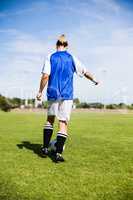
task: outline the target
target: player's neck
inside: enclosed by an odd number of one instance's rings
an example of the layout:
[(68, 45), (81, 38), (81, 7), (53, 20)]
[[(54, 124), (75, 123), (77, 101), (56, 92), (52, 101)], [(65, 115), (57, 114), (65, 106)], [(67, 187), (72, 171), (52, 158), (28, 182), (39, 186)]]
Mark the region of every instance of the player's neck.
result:
[(67, 51), (65, 50), (67, 49), (62, 46), (58, 47), (57, 46), (57, 51)]

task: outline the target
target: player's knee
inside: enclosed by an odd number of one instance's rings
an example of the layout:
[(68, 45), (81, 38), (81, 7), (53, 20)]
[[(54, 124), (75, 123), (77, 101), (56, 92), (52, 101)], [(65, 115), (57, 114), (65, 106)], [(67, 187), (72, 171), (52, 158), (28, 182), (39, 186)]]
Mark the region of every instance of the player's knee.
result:
[(55, 116), (48, 116), (46, 124), (49, 125), (53, 126), (55, 118)]
[(51, 123), (47, 121), (45, 124), (45, 126), (49, 126), (53, 127), (53, 123)]
[(59, 120), (59, 124), (67, 125), (69, 123), (65, 120)]

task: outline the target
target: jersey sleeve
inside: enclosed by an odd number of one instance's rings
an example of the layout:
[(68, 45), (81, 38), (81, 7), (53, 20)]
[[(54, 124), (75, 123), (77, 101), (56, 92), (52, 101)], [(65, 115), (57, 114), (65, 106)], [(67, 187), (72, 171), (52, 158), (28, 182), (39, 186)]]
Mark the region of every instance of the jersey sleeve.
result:
[(87, 71), (85, 67), (79, 60), (79, 59), (74, 56), (73, 57), (74, 64), (75, 66), (76, 74), (81, 77), (85, 76), (84, 75)]
[(45, 60), (42, 70), (41, 74), (42, 72), (42, 74), (46, 73), (46, 74), (50, 75), (51, 71), (50, 57), (50, 55), (48, 55)]

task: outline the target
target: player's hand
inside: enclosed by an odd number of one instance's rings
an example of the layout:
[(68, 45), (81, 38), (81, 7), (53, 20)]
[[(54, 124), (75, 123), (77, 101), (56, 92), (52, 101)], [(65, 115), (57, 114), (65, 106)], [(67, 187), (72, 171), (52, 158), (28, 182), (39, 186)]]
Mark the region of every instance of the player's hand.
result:
[(93, 80), (92, 82), (96, 85), (100, 84), (99, 83), (98, 81)]
[(98, 85), (100, 83), (97, 81), (95, 81), (95, 85)]
[(42, 97), (42, 93), (40, 92), (39, 92), (36, 97), (38, 101), (41, 101)]

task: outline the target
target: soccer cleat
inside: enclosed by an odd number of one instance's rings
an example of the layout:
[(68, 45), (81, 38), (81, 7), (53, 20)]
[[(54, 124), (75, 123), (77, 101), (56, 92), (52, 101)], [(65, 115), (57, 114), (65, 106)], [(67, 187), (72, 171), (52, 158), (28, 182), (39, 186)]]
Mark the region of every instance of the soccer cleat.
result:
[(56, 163), (60, 162), (64, 162), (65, 161), (61, 154), (57, 153), (55, 155), (55, 161)]
[(46, 148), (42, 147), (41, 149), (41, 153), (42, 157), (47, 157), (49, 153), (48, 150), (48, 148)]

